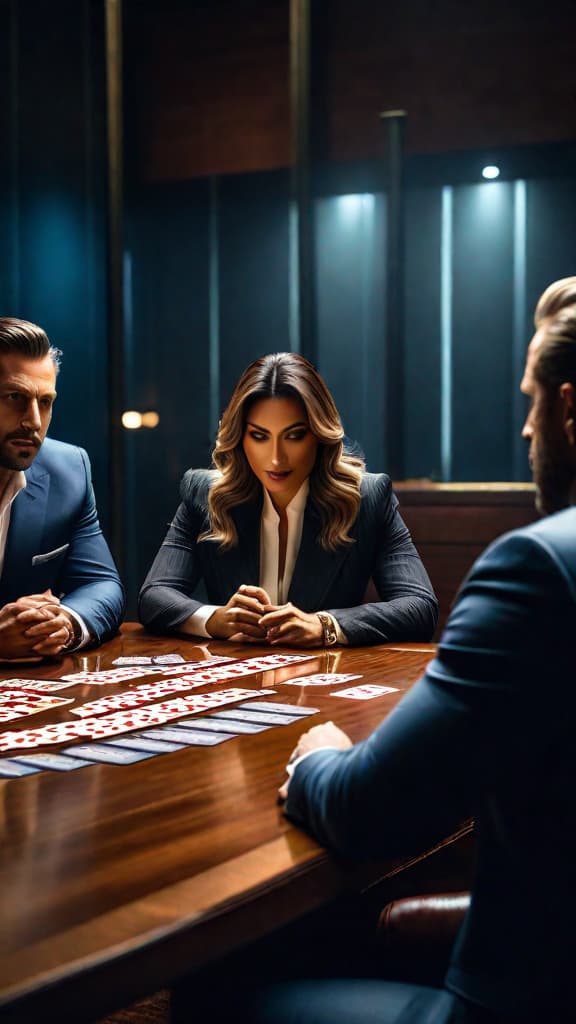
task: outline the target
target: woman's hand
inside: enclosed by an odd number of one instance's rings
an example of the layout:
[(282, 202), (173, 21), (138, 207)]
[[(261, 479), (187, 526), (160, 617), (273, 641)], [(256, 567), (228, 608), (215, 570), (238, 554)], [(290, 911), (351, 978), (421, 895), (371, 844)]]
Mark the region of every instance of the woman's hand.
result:
[(294, 646), (306, 648), (323, 646), (323, 628), (318, 615), (304, 612), (290, 603), (280, 606), (268, 606), (259, 621), (259, 625), (263, 629), (266, 642), (272, 645), (290, 644)]
[(264, 589), (258, 586), (242, 585), (232, 596), (227, 603), (212, 614), (206, 623), (206, 629), (210, 636), (220, 639), (227, 639), (235, 641), (264, 642), (266, 637), (266, 631), (259, 623), (266, 608), (270, 608), (270, 598)]

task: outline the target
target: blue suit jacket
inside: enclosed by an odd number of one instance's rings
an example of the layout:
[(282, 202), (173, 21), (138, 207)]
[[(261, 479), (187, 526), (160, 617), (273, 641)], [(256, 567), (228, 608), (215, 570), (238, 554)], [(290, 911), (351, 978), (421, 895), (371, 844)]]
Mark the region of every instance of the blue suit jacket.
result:
[[(437, 613), (437, 603), (427, 574), (397, 509), (398, 504), (386, 475), (365, 474), (362, 482), (360, 511), (350, 533), (355, 542), (328, 553), (317, 543), (321, 517), (310, 498), (305, 508), (301, 543), (288, 596), (293, 604), (307, 612), (328, 610), (336, 617), (351, 644), (367, 644), (401, 640), (429, 640), (433, 635)], [(259, 584), (261, 500), (236, 507), (233, 513), (240, 543), (223, 553), (215, 541), (198, 541), (198, 536), (208, 528), (208, 493), (215, 474), (201, 469), (187, 472), (181, 485), (181, 503), (140, 593), (140, 617), (145, 626), (160, 633), (174, 631), (205, 602), (191, 596), (202, 580), (209, 604), (224, 605), (241, 584)], [(381, 600), (362, 604), (371, 577)]]
[(68, 606), (81, 615), (95, 640), (100, 643), (115, 633), (122, 619), (124, 607), (124, 592), (115, 566), (98, 521), (88, 456), (82, 449), (47, 438), (26, 474), (27, 486), (15, 499), (12, 508), (0, 586), (0, 606), (28, 594), (38, 594), (49, 588)]
[(369, 739), (346, 752), (318, 751), (297, 765), (290, 787), (286, 811), (327, 846), (351, 857), (395, 855), (438, 839), (466, 816), (476, 815), (479, 834), (477, 874), (471, 908), (457, 943), (446, 985), (468, 999), (502, 1013), (539, 1014), (542, 1021), (552, 1021), (573, 1004), (573, 923), (576, 910), (576, 667), (574, 633), (576, 618), (576, 509), (572, 508), (500, 539), (477, 561), (461, 590), (436, 654), (424, 676)]

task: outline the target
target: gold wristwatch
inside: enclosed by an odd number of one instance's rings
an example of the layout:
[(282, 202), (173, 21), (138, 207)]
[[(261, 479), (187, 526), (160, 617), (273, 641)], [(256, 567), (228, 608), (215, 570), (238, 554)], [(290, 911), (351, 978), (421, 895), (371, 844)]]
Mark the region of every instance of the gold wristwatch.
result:
[(337, 633), (333, 619), (328, 613), (322, 612), (318, 612), (316, 613), (321, 623), (323, 634), (323, 643), (325, 647), (333, 646), (337, 643), (338, 639)]

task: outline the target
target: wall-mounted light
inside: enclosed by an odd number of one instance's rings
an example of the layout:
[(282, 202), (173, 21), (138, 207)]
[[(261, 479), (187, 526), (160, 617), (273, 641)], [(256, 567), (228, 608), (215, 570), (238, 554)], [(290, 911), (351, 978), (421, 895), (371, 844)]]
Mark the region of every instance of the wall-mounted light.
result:
[(159, 417), (158, 413), (154, 411), (150, 411), (143, 413), (132, 410), (122, 413), (122, 424), (125, 429), (134, 430), (144, 427), (152, 429), (158, 425), (159, 421)]
[(490, 180), (494, 180), (500, 176), (500, 168), (495, 165), (486, 165), (482, 170), (482, 175), (485, 179)]
[(136, 411), (127, 411), (122, 414), (122, 425), (127, 429), (132, 430), (139, 429), (142, 425), (142, 417), (140, 413)]

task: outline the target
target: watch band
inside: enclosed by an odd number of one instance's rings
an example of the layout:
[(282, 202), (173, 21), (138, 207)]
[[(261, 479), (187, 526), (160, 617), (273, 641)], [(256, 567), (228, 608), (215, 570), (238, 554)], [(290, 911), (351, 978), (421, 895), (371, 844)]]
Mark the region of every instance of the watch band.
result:
[(325, 612), (316, 612), (322, 626), (323, 636), (323, 643), (325, 647), (336, 645), (338, 638), (334, 622), (331, 615)]

